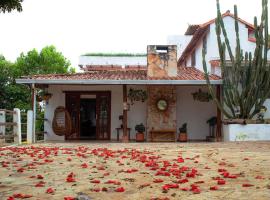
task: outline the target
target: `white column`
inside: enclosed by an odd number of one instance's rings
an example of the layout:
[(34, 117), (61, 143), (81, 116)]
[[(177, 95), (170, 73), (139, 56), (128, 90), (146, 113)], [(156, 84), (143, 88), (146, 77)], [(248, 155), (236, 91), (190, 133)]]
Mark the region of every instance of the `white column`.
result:
[(13, 115), (13, 122), (17, 124), (14, 127), (13, 125), (14, 141), (15, 143), (20, 144), (22, 143), (21, 130), (21, 118), (20, 109), (16, 108), (14, 108), (14, 112), (15, 112)]
[(36, 93), (35, 84), (32, 84), (32, 94), (33, 92), (32, 96), (33, 100), (32, 98), (33, 103), (32, 101), (33, 105), (33, 119), (32, 128), (33, 140), (32, 140), (35, 144), (36, 140), (36, 136), (35, 131), (36, 133), (35, 129), (36, 117)]
[[(0, 111), (0, 121), (1, 123), (5, 123), (6, 122), (5, 111)], [(0, 136), (5, 136), (5, 126), (0, 126)], [(1, 142), (3, 140), (4, 143), (5, 141), (5, 137), (2, 138), (4, 139), (0, 139)]]
[(27, 113), (27, 143), (29, 144), (33, 143), (33, 112), (32, 110), (28, 110)]

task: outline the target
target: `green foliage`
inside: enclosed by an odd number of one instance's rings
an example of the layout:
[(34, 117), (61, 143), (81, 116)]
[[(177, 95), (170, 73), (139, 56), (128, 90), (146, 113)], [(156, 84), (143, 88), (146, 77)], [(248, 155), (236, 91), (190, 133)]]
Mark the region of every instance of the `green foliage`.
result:
[(16, 64), (16, 71), (18, 76), (30, 75), (37, 74), (46, 74), (65, 73), (74, 72), (75, 70), (74, 68), (70, 67), (70, 62), (63, 56), (61, 52), (58, 52), (54, 46), (46, 46), (48, 47), (44, 47), (39, 53), (36, 49), (34, 49), (30, 51), (26, 54), (22, 53), (21, 54), (17, 59)]
[(187, 123), (186, 123), (182, 124), (183, 125), (179, 128), (179, 132), (182, 133), (187, 133)]
[(139, 53), (135, 54), (129, 53), (87, 53), (82, 56), (94, 56), (109, 57), (145, 57), (146, 55), (147, 54)]
[(23, 0), (1, 0), (0, 3), (0, 13), (3, 12), (3, 13), (7, 12), (11, 12), (13, 10), (17, 10), (19, 12), (23, 11), (22, 10), (21, 2), (22, 4)]
[(145, 126), (141, 123), (142, 124), (138, 124), (135, 126), (135, 130), (140, 133), (146, 132), (145, 131)]
[[(222, 17), (221, 15), (219, 1), (217, 0), (217, 9), (216, 32), (219, 50), (221, 71), (222, 71), (223, 85), (223, 105), (217, 98), (213, 87), (210, 83), (209, 76), (205, 59), (205, 49), (203, 49), (203, 63), (205, 75), (208, 85), (209, 91), (214, 100), (221, 111), (227, 118), (233, 119), (237, 118), (244, 119), (251, 119), (260, 112), (261, 107), (270, 94), (270, 67), (267, 63), (268, 39), (268, 11), (267, 0), (262, 0), (262, 7), (261, 24), (257, 26), (257, 18), (255, 17), (254, 22), (256, 43), (256, 47), (254, 53), (248, 52), (244, 53), (240, 46), (240, 42), (238, 22), (237, 8), (235, 5), (234, 13), (235, 23), (236, 45), (235, 52), (232, 51)], [(226, 49), (230, 59), (226, 61)], [(225, 38), (224, 42), (221, 40), (222, 36)]]
[(7, 61), (4, 57), (5, 56), (0, 56), (0, 72), (1, 70), (0, 77), (0, 108), (12, 109), (16, 107), (18, 108), (27, 109), (29, 108), (28, 104), (30, 103), (25, 101), (27, 100), (25, 99), (29, 99), (30, 95), (29, 90), (27, 93), (27, 86), (21, 85), (16, 85), (15, 80), (16, 76), (14, 76), (15, 72), (14, 68), (14, 64)]
[(249, 136), (244, 133), (238, 133), (235, 138), (235, 141), (245, 141), (245, 139), (249, 138), (247, 137)]
[(22, 76), (26, 76), (36, 74), (61, 73), (67, 73), (74, 72), (74, 68), (70, 67), (70, 62), (61, 54), (63, 53), (58, 52), (54, 46), (47, 46), (39, 52), (35, 49), (32, 50), (25, 54), (22, 53), (17, 59), (15, 63), (7, 62), (4, 57), (0, 55), (0, 108), (12, 109), (16, 107), (21, 109), (26, 110), (30, 109), (31, 96), (31, 92), (28, 86), (16, 84), (15, 79)]
[(145, 90), (137, 89), (130, 88), (128, 94), (128, 98), (131, 102), (132, 106), (136, 100), (137, 101), (145, 102), (147, 99), (148, 98), (147, 93)]

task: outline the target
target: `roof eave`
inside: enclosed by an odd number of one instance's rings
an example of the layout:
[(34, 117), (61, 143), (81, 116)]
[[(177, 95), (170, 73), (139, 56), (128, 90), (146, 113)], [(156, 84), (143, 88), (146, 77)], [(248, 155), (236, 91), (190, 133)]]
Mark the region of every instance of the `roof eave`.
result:
[[(16, 83), (21, 84), (38, 84), (59, 85), (109, 85), (117, 85), (128, 84), (133, 85), (131, 84), (138, 85), (205, 85), (207, 84), (205, 80), (63, 80), (49, 79), (51, 80), (46, 79), (42, 80), (32, 79), (16, 79)], [(222, 84), (222, 80), (210, 80), (210, 83), (214, 85), (220, 85)]]

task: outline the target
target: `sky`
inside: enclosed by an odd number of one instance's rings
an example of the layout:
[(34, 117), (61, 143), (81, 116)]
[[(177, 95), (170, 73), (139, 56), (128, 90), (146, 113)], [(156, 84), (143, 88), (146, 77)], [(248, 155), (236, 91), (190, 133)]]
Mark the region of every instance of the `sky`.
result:
[[(77, 67), (80, 55), (91, 52), (123, 52), (146, 53), (146, 46), (153, 44), (166, 44), (167, 35), (183, 35), (189, 24), (200, 24), (216, 17), (216, 0), (75, 0), (25, 0), (22, 4), (23, 10), (21, 13), (14, 11), (11, 13), (0, 13), (0, 22), (1, 26), (0, 37), (0, 54), (3, 54), (9, 61), (15, 61), (21, 52), (26, 52), (34, 48), (39, 50), (48, 45), (53, 45), (71, 62), (74, 67)], [(261, 0), (220, 0), (222, 13), (229, 9), (233, 13), (233, 5), (237, 3), (239, 17), (253, 24), (253, 16), (260, 16), (261, 10)]]

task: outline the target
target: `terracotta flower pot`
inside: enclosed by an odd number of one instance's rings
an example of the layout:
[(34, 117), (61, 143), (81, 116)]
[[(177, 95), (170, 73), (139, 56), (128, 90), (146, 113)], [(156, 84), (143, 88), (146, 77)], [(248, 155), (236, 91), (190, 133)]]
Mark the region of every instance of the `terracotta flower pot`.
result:
[(136, 132), (136, 142), (143, 142), (144, 140), (144, 133), (142, 133), (138, 132), (137, 134)]
[(178, 140), (181, 142), (187, 142), (187, 133), (182, 133), (180, 132)]

